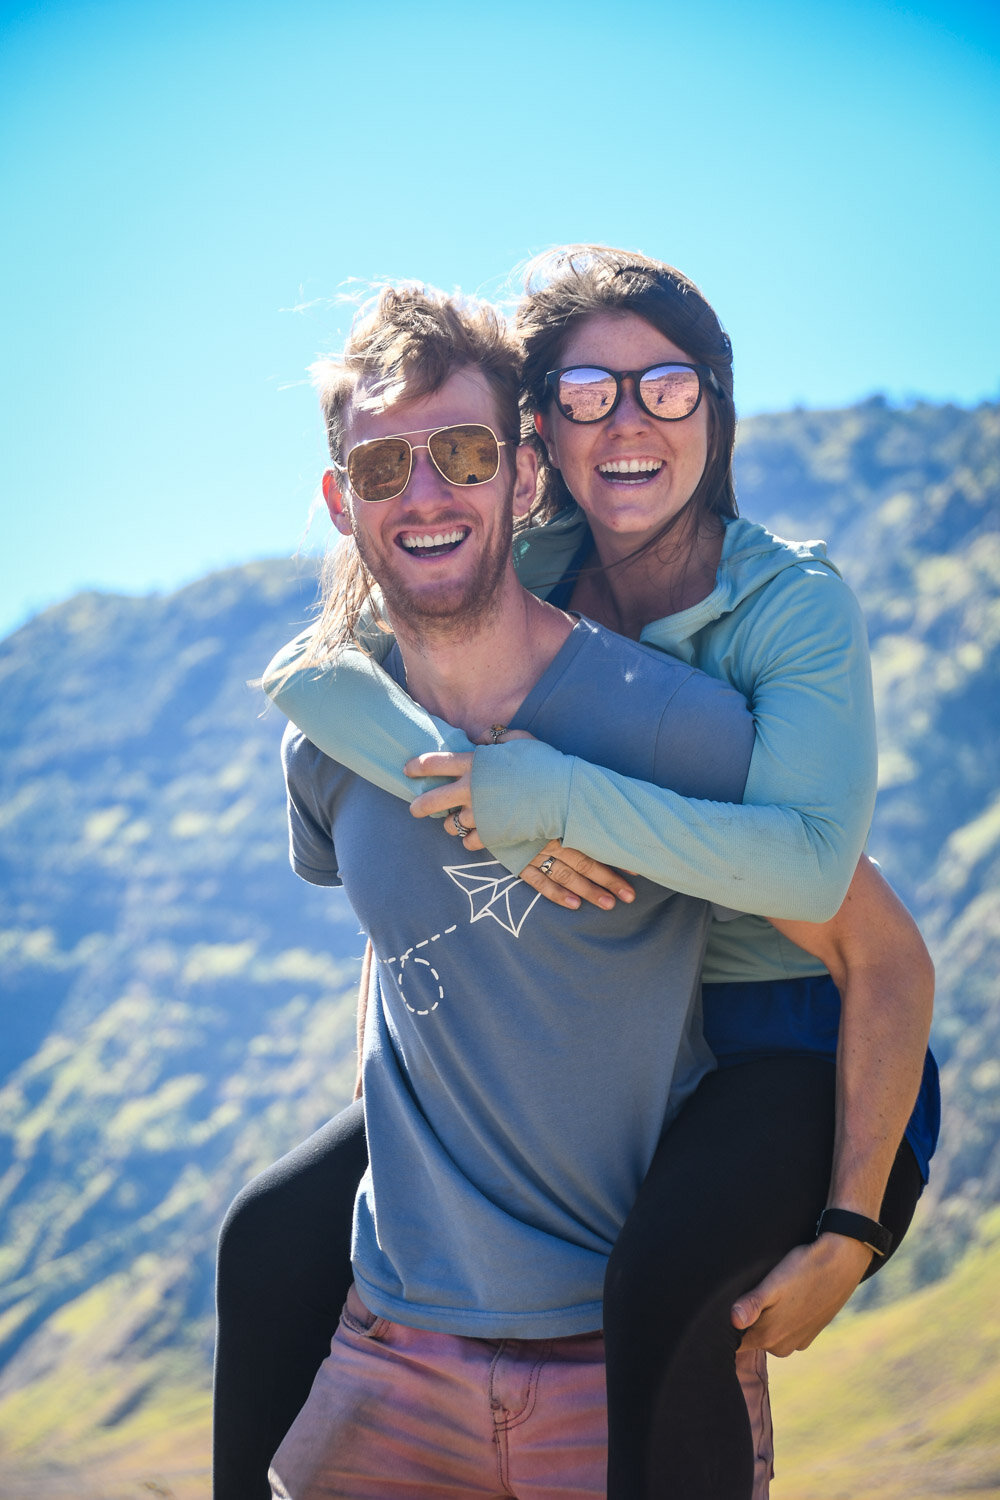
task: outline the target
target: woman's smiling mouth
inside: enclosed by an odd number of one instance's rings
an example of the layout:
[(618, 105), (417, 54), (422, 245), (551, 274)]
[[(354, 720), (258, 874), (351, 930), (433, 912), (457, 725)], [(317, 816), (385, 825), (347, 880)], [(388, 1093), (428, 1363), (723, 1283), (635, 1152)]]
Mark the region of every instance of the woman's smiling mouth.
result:
[(602, 478), (615, 482), (635, 483), (645, 481), (659, 473), (664, 465), (663, 459), (643, 458), (625, 458), (597, 464), (597, 472)]

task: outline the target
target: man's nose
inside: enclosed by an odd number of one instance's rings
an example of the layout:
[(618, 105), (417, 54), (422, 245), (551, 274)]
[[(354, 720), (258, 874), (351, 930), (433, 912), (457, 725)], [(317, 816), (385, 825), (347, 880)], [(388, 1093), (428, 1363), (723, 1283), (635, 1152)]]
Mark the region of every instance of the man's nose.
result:
[(413, 449), (410, 476), (402, 498), (410, 503), (433, 502), (451, 499), (451, 487), (441, 474), (431, 458), (426, 445), (415, 445)]

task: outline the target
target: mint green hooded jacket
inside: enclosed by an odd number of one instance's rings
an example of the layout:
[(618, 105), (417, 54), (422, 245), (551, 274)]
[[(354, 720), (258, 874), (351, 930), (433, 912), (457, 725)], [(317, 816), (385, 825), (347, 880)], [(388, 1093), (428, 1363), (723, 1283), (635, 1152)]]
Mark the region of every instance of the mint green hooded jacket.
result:
[[(749, 914), (713, 927), (702, 975), (706, 982), (770, 979), (825, 972), (820, 964), (773, 930), (764, 917), (822, 922), (838, 911), (863, 848), (874, 807), (877, 773), (873, 695), (866, 632), (859, 606), (819, 542), (785, 543), (754, 523), (739, 518), (728, 521), (714, 590), (696, 606), (646, 625), (639, 639), (731, 684), (744, 695), (754, 716), (756, 740), (742, 805), (694, 800), (605, 770), (531, 740), (481, 748), (410, 700), (366, 652), (350, 647), (322, 669), (293, 670), (308, 643), (308, 630), (277, 654), (264, 675), (269, 696), (322, 751), (384, 789), (409, 801), (429, 783), (407, 779), (401, 768), (410, 757), (428, 750), (477, 751), (472, 770), (473, 804), (477, 830), (486, 847), (513, 873), (519, 873), (550, 838), (672, 888)], [(569, 568), (586, 538), (586, 520), (575, 506), (515, 540), (515, 564), (523, 585), (547, 597)], [(383, 635), (365, 643), (382, 655), (392, 639)], [(601, 705), (581, 702), (581, 713), (601, 712)]]

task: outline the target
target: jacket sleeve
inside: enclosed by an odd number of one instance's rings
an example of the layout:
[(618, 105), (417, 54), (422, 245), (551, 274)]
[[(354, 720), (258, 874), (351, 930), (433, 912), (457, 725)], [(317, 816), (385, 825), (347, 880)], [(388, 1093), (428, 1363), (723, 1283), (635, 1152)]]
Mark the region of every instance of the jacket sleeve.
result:
[[(674, 889), (741, 911), (793, 920), (825, 921), (839, 909), (867, 836), (875, 799), (877, 763), (870, 667), (864, 620), (851, 591), (829, 569), (788, 568), (730, 615), (716, 651), (700, 664), (744, 693), (753, 711), (756, 739), (742, 805), (685, 798), (657, 786), (627, 778), (533, 741), (481, 748), (473, 764), (473, 807), (483, 844), (513, 873), (519, 873), (551, 838)], [(406, 779), (401, 767), (412, 755), (433, 750), (467, 751), (476, 748), (462, 733), (418, 707), (366, 654), (349, 647), (324, 669), (286, 673), (306, 647), (301, 636), (269, 666), (264, 686), (274, 701), (320, 749), (384, 789), (409, 801), (432, 782)], [(656, 645), (655, 630), (643, 638)]]
[[(354, 647), (344, 647), (329, 664), (303, 670), (296, 665), (306, 652), (311, 634), (307, 629), (272, 659), (263, 676), (265, 693), (318, 749), (375, 785), (408, 802), (430, 787), (442, 784), (443, 778), (408, 778), (403, 771), (404, 764), (416, 754), (441, 751), (464, 753), (478, 748), (461, 731), (427, 712), (407, 695), (372, 656)], [(519, 874), (547, 841), (540, 839), (491, 849), (512, 873)]]
[(516, 840), (558, 838), (598, 859), (673, 888), (745, 912), (794, 920), (824, 922), (840, 908), (867, 836), (874, 805), (877, 775), (873, 696), (865, 625), (856, 600), (840, 579), (826, 569), (790, 568), (735, 611), (709, 668), (741, 689), (752, 707), (756, 738), (742, 805), (687, 799), (647, 783), (635, 782), (540, 744), (516, 741), (476, 756), (473, 769), (473, 807), (480, 838), (494, 852)]

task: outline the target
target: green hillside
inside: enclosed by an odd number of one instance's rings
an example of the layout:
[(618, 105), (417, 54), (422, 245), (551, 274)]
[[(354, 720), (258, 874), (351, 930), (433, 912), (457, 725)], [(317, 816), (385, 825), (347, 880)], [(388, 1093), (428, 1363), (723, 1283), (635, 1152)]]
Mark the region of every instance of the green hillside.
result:
[[(211, 1352), (213, 1245), (223, 1211), (241, 1182), (297, 1142), (347, 1100), (353, 1076), (353, 994), (362, 942), (340, 893), (308, 888), (289, 873), (277, 746), (282, 724), (248, 682), (307, 615), (314, 581), (279, 561), (219, 573), (166, 598), (83, 595), (43, 614), (0, 644), (0, 1213), (0, 1493), (29, 1495), (206, 1495), (206, 1404)], [(838, 413), (795, 412), (746, 422), (739, 441), (740, 507), (788, 536), (825, 536), (870, 620), (884, 768), (872, 847), (922, 923), (939, 969), (937, 1041), (945, 1092), (945, 1138), (917, 1228), (895, 1262), (859, 1298), (870, 1309), (778, 1372), (782, 1400), (803, 1393), (782, 1421), (790, 1473), (799, 1440), (825, 1402), (806, 1372), (876, 1327), (908, 1338), (907, 1308), (956, 1309), (949, 1336), (964, 1344), (988, 1332), (986, 1311), (946, 1276), (971, 1277), (990, 1209), (1000, 1202), (1000, 783), (997, 749), (1000, 543), (1000, 407), (894, 409), (877, 399)], [(928, 1409), (928, 1455), (952, 1433), (963, 1463), (979, 1440), (941, 1405)], [(904, 1396), (885, 1416), (886, 1433), (905, 1430)], [(983, 1453), (1000, 1429), (982, 1406)], [(838, 1460), (844, 1448), (826, 1425), (822, 1451)]]
[(785, 1361), (770, 1360), (777, 1452), (773, 1500), (916, 1500), (920, 1497), (942, 1496), (997, 1500), (1000, 1490), (1000, 1216), (995, 1210), (982, 1226), (982, 1240), (947, 1279), (877, 1312), (845, 1317), (804, 1354)]
[(4, 709), (0, 729), (0, 951), (3, 955), (3, 1041), (0, 1045), (0, 1362), (0, 1492), (22, 1453), (80, 1464), (93, 1445), (144, 1425), (160, 1428), (175, 1406), (174, 1387), (194, 1388), (201, 1413), (211, 1359), (213, 1246), (224, 1208), (243, 1181), (306, 1135), (347, 1100), (353, 1080), (353, 1011), (361, 940), (345, 902), (304, 887), (290, 873), (277, 748), (282, 725), (249, 685), (276, 640), (301, 625), (314, 585), (286, 564), (268, 564), (214, 576), (167, 599), (82, 596), (40, 617), (0, 646)]

